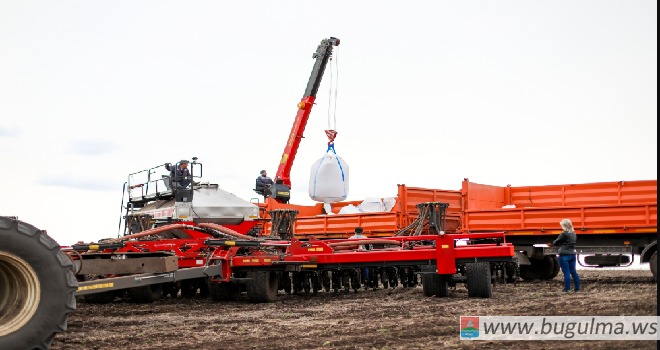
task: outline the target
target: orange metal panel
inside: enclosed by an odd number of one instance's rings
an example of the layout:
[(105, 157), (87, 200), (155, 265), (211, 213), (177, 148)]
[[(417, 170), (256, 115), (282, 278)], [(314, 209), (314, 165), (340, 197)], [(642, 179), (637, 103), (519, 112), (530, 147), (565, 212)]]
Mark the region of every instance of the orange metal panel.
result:
[(470, 182), (466, 180), (463, 184), (464, 210), (481, 210), (498, 209), (508, 204), (513, 204), (520, 208), (571, 207), (593, 205), (640, 204), (657, 203), (657, 180), (641, 181), (628, 181), (582, 184), (516, 187), (502, 187), (483, 185)]
[(505, 204), (505, 188), (468, 182), (467, 185), (467, 210), (502, 208)]
[(650, 181), (636, 181), (614, 182), (582, 184), (560, 185), (546, 186), (512, 187), (511, 192), (512, 203), (519, 207), (534, 207), (581, 206), (589, 205), (645, 203), (657, 203), (657, 180)]
[(415, 206), (418, 204), (428, 202), (438, 202), (449, 203), (449, 207), (446, 213), (452, 213), (461, 214), (461, 191), (451, 191), (447, 190), (431, 189), (412, 187), (407, 187), (404, 185), (400, 185), (399, 197), (401, 198), (403, 193), (405, 200), (401, 203), (405, 207), (403, 211), (405, 213), (417, 213), (418, 211)]
[(387, 213), (376, 213), (354, 214), (332, 216), (297, 218), (295, 226), (295, 234), (298, 236), (315, 236), (318, 238), (325, 238), (330, 237), (335, 238), (339, 235), (348, 236), (353, 234), (356, 227), (363, 227), (365, 234), (378, 233), (390, 233), (395, 232), (398, 228), (397, 214), (389, 212)]
[(469, 232), (492, 231), (559, 230), (559, 222), (563, 219), (571, 219), (576, 229), (590, 229), (605, 228), (624, 229), (628, 228), (657, 227), (657, 203), (646, 205), (638, 205), (630, 204), (572, 207), (530, 208), (503, 209), (487, 211), (481, 210), (470, 211), (463, 217)]

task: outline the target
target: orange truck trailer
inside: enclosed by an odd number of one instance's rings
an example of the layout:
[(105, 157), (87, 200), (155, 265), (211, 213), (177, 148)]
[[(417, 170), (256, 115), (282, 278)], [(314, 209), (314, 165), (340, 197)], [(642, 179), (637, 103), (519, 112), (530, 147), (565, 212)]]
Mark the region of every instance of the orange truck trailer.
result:
[[(271, 199), (260, 205), (262, 218), (269, 218), (268, 212), (278, 209), (295, 210), (298, 214), (294, 225), (296, 237), (303, 239), (313, 237), (320, 239), (345, 238), (353, 234), (356, 227), (362, 227), (367, 237), (387, 237), (399, 234), (418, 219), (421, 203), (440, 202), (448, 204), (443, 232), (451, 233), (471, 233), (504, 232), (507, 242), (514, 244), (520, 267), (520, 276), (526, 279), (552, 279), (560, 272), (555, 249), (547, 246), (562, 232), (559, 223), (562, 219), (569, 219), (573, 222), (578, 234), (577, 250), (582, 256), (580, 263), (585, 266), (608, 267), (623, 267), (631, 265), (638, 255), (639, 262), (650, 262), (652, 273), (656, 277), (657, 255), (657, 180), (647, 181), (629, 181), (583, 184), (517, 187), (502, 187), (476, 184), (465, 179), (460, 191), (421, 188), (398, 185), (396, 204), (389, 212), (337, 215), (326, 215), (322, 203), (311, 206), (305, 206), (280, 203)], [(333, 212), (337, 214), (341, 208), (350, 204), (359, 205), (360, 201), (333, 203)], [(271, 235), (271, 224), (264, 220), (263, 234)], [(429, 224), (426, 218), (424, 233), (429, 234)]]
[(516, 187), (503, 187), (483, 185), (470, 182), (466, 179), (462, 187), (462, 218), (461, 233), (504, 232), (508, 243), (513, 243), (517, 251), (522, 251), (529, 262), (521, 262), (521, 277), (528, 279), (543, 279), (554, 278), (559, 271), (556, 255), (558, 249), (545, 246), (551, 242), (562, 232), (559, 223), (562, 219), (571, 219), (578, 235), (576, 249), (583, 257), (579, 262), (584, 266), (611, 267), (632, 265), (637, 254), (641, 263), (649, 263), (653, 276), (657, 279), (657, 180), (645, 181), (628, 181), (580, 184)]

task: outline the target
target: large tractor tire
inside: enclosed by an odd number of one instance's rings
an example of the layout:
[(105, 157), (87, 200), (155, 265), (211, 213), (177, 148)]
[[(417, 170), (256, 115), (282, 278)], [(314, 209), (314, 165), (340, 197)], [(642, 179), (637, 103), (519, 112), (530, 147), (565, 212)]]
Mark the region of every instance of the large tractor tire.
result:
[(7, 350), (43, 349), (49, 348), (56, 334), (66, 331), (68, 315), (76, 310), (75, 292), (77, 288), (77, 281), (71, 270), (73, 266), (69, 258), (60, 250), (60, 246), (44, 232), (26, 223), (11, 218), (0, 218), (0, 291), (0, 349)]
[(212, 282), (210, 277), (208, 279), (208, 288), (211, 298), (216, 301), (236, 301), (239, 299), (240, 291), (240, 286), (234, 283), (230, 282)]
[[(422, 282), (423, 292), (424, 296), (431, 297), (433, 296), (438, 297), (448, 297), (448, 282), (447, 284), (446, 276), (437, 274), (437, 269), (435, 265), (427, 265), (425, 266), (421, 266), (422, 278)], [(431, 273), (424, 273), (429, 272)]]
[(260, 271), (258, 272), (248, 272), (246, 277), (251, 279), (247, 281), (246, 286), (247, 296), (249, 301), (258, 303), (267, 302), (272, 302), (276, 300), (278, 288), (277, 272), (270, 272)]
[(650, 259), (649, 264), (650, 262), (650, 269), (653, 275), (654, 281), (658, 282), (657, 281), (657, 252), (658, 251), (654, 252)]
[(151, 284), (143, 287), (131, 288), (127, 290), (127, 294), (129, 298), (132, 302), (147, 303), (158, 301), (162, 297), (163, 289), (163, 284)]
[(473, 297), (488, 298), (492, 297), (492, 285), (490, 264), (486, 262), (480, 263), (470, 263), (466, 264), (466, 273), (467, 281), (466, 285), (468, 290), (468, 297)]
[(531, 265), (520, 265), (520, 277), (527, 281), (542, 279), (546, 276), (551, 276), (554, 271), (554, 261), (548, 256), (546, 256), (541, 259), (530, 259)]

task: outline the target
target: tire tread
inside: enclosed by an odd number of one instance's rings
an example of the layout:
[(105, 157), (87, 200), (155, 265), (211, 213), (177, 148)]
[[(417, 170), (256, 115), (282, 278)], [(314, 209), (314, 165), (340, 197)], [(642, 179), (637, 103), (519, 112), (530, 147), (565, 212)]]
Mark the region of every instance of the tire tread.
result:
[(468, 297), (473, 297), (488, 298), (492, 297), (492, 288), (490, 264), (486, 262), (481, 262), (477, 263), (472, 263), (466, 264), (466, 273), (467, 281), (466, 285), (468, 290)]
[[(26, 235), (33, 241), (35, 246), (33, 250), (35, 254), (43, 254), (46, 252), (39, 252), (36, 246), (40, 246), (51, 253), (58, 262), (61, 272), (60, 276), (64, 276), (64, 290), (62, 290), (60, 295), (49, 295), (48, 300), (56, 300), (63, 297), (66, 301), (60, 305), (52, 305), (50, 314), (54, 316), (60, 315), (56, 322), (39, 330), (31, 329), (25, 330), (32, 320), (28, 321), (24, 327), (6, 336), (10, 336), (27, 332), (30, 336), (23, 337), (23, 344), (7, 344), (7, 348), (11, 348), (25, 345), (29, 348), (48, 349), (52, 343), (57, 334), (66, 331), (67, 325), (68, 315), (76, 310), (75, 292), (78, 286), (77, 281), (71, 270), (73, 265), (69, 258), (60, 250), (59, 244), (44, 231), (38, 229), (34, 226), (19, 220), (7, 218), (0, 218), (0, 229), (10, 236), (20, 234)], [(0, 340), (0, 347), (4, 344)], [(38, 275), (40, 271), (35, 271)]]

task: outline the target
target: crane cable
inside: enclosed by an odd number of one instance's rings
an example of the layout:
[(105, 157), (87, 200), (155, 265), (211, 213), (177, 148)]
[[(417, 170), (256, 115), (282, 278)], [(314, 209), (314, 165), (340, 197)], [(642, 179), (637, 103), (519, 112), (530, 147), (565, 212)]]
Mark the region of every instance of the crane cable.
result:
[[(332, 56), (330, 59), (330, 83), (329, 90), (328, 113), (328, 130), (325, 131), (327, 136), (329, 140), (328, 144), (329, 146), (334, 144), (334, 140), (337, 134), (336, 129), (336, 115), (337, 101), (338, 79), (338, 67), (336, 49), (335, 47), (335, 74), (336, 78), (333, 80), (333, 75), (332, 60)], [(334, 109), (332, 118), (331, 119), (332, 99), (333, 81), (335, 87), (334, 92)], [(333, 120), (334, 129), (331, 125), (331, 120)]]

